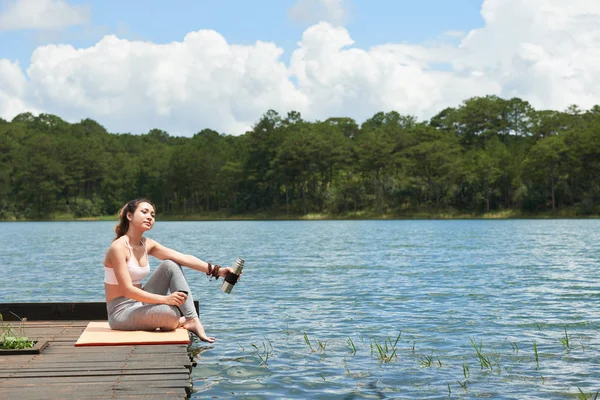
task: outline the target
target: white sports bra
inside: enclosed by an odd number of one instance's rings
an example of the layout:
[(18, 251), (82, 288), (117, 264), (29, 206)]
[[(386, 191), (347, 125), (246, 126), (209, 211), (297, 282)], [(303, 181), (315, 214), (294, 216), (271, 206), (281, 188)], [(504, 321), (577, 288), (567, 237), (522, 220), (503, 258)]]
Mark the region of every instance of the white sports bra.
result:
[[(147, 259), (147, 265), (143, 267), (140, 266), (137, 261), (133, 254), (132, 249), (128, 242), (126, 243), (130, 250), (130, 258), (127, 264), (127, 267), (133, 284), (141, 284), (142, 280), (149, 274), (150, 270), (149, 260), (144, 239), (142, 242), (146, 253)], [(104, 283), (114, 285), (119, 285), (113, 268), (111, 268), (104, 266), (105, 274)]]

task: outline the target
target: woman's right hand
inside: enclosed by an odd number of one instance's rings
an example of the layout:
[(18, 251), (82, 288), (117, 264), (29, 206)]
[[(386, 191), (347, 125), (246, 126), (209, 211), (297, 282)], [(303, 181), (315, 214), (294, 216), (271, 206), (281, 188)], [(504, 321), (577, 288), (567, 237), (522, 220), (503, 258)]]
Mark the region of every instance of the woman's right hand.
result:
[(179, 306), (184, 303), (187, 298), (187, 294), (186, 294), (182, 292), (175, 292), (170, 294), (166, 297), (166, 299), (165, 304), (170, 305)]

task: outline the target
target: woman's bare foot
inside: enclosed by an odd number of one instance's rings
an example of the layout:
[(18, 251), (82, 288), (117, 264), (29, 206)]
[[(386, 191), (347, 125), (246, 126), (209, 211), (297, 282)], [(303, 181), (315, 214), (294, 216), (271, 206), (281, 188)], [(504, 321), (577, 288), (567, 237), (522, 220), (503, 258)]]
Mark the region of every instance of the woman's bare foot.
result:
[(183, 324), (183, 328), (188, 330), (195, 334), (201, 340), (209, 343), (213, 343), (216, 338), (207, 336), (203, 326), (199, 320), (199, 318), (192, 318), (194, 319), (186, 320)]
[(186, 320), (185, 317), (180, 317), (178, 327), (176, 328), (182, 328)]

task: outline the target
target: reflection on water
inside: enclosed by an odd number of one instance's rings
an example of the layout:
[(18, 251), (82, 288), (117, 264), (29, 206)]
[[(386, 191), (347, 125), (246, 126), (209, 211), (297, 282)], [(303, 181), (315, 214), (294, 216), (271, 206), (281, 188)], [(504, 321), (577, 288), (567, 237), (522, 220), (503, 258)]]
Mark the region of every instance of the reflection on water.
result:
[[(229, 295), (219, 291), (220, 284), (190, 270), (186, 272), (194, 294), (201, 304), (201, 317), (209, 333), (219, 338), (214, 346), (194, 342), (197, 364), (193, 372), (195, 398), (214, 397), (272, 398), (408, 398), (472, 397), (560, 399), (599, 391), (599, 314), (598, 251), (600, 220), (513, 220), (509, 221), (356, 221), (236, 222), (159, 222), (149, 236), (168, 246), (226, 266), (239, 256), (246, 260), (243, 279)], [(0, 301), (103, 301), (102, 255), (112, 239), (114, 222), (50, 223), (0, 223), (1, 262)], [(482, 367), (470, 339), (492, 366)], [(538, 371), (533, 345), (535, 341), (538, 355)]]

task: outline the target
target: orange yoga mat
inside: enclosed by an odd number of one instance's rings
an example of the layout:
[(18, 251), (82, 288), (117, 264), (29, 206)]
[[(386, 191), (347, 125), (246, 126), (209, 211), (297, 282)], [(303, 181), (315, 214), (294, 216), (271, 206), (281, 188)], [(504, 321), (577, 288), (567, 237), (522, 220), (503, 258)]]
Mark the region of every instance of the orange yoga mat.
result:
[(159, 331), (122, 331), (110, 329), (108, 322), (90, 322), (75, 344), (75, 346), (106, 346), (129, 345), (146, 345), (169, 344), (189, 344), (190, 340), (188, 331), (182, 328), (167, 332)]

